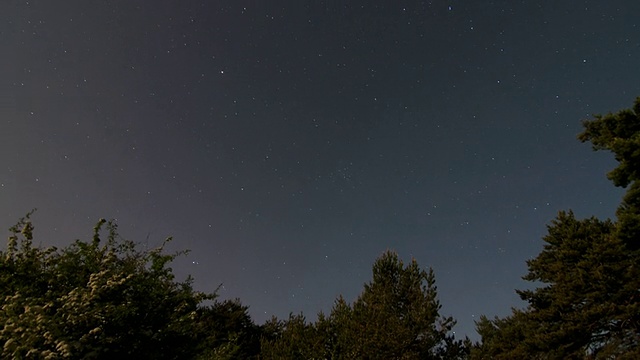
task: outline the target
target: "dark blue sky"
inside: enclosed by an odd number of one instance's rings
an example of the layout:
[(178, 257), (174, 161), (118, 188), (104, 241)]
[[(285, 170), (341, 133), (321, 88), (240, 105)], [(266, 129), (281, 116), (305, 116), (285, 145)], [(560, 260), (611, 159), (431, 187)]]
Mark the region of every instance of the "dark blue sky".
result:
[(540, 252), (545, 226), (559, 210), (573, 209), (578, 216), (611, 217), (622, 195), (604, 177), (615, 164), (608, 153), (595, 153), (575, 139), (584, 118), (629, 107), (640, 92), (640, 2), (635, 0), (587, 1), (270, 1), (121, 1), (73, 0), (58, 2), (8, 0), (0, 3), (0, 225), (6, 228), (35, 206), (36, 239), (44, 245), (62, 245), (88, 236), (98, 218), (117, 218), (123, 236), (156, 246), (167, 236), (175, 236), (171, 248), (193, 250), (174, 264), (179, 275), (194, 274), (198, 289), (212, 291), (222, 282), (221, 297), (242, 299), (257, 322), (302, 311), (312, 319), (319, 310), (328, 311), (339, 294), (352, 301), (370, 279), (372, 262), (386, 249), (395, 249), (403, 259), (416, 258), (422, 267), (434, 267), (444, 313), (458, 319), (457, 333), (474, 336), (473, 320), (481, 315), (505, 315), (511, 306), (523, 306), (513, 289), (524, 287), (525, 261)]

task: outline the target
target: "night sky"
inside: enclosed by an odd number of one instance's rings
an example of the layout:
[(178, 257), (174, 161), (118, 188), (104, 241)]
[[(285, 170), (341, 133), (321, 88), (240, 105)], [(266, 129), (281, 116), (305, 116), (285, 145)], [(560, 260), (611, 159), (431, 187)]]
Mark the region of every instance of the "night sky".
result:
[(213, 291), (219, 286), (221, 299), (239, 297), (257, 323), (302, 311), (311, 320), (321, 310), (328, 312), (339, 293), (352, 302), (371, 278), (371, 263), (388, 248), (435, 271), (443, 313), (459, 320), (455, 333), (475, 337), (474, 322), (481, 315), (506, 315), (512, 306), (524, 306), (513, 289), (530, 286), (520, 278), (526, 273), (526, 260), (539, 254), (547, 225), (560, 210), (573, 209), (578, 217), (612, 217), (622, 194), (604, 176), (615, 165), (610, 153), (596, 153), (575, 139), (585, 118), (630, 107), (640, 90), (640, 0), (456, 1), (211, 1), (3, 0), (0, 5), (0, 226), (5, 229), (34, 207), (37, 244), (62, 246), (77, 238), (88, 239), (98, 218), (117, 219), (122, 235), (147, 247), (159, 246), (168, 235), (174, 237), (169, 250), (192, 249), (173, 264), (180, 278), (192, 273), (198, 290)]

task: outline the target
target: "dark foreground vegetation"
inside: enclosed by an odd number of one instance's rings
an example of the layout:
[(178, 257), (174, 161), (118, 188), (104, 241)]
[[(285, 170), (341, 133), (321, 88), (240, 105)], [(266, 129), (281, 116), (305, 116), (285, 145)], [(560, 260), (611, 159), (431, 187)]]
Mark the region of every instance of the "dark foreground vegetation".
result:
[(167, 254), (162, 248), (141, 251), (134, 242), (120, 238), (115, 223), (102, 220), (95, 226), (93, 239), (78, 241), (62, 249), (35, 247), (30, 213), (13, 227), (5, 251), (0, 252), (0, 359), (402, 359), (640, 359), (640, 101), (638, 97), (633, 108), (586, 121), (579, 140), (593, 144), (595, 150), (607, 150), (613, 153), (619, 165), (607, 175), (614, 185), (628, 189), (613, 220), (577, 219), (571, 211), (559, 213), (549, 226), (542, 252), (527, 263), (529, 271), (524, 278), (538, 286), (532, 290), (517, 291), (527, 305), (504, 318), (482, 318), (476, 323), (481, 339), (478, 343), (453, 338), (454, 319), (441, 316), (433, 271), (421, 269), (415, 261), (405, 264), (392, 252), (383, 253), (373, 264), (373, 277), (356, 300), (350, 303), (339, 297), (328, 314), (319, 313), (316, 322), (310, 322), (301, 314), (256, 325), (248, 314), (248, 309), (238, 301), (218, 301), (215, 295), (193, 290), (191, 279), (176, 281), (169, 265), (179, 254)]

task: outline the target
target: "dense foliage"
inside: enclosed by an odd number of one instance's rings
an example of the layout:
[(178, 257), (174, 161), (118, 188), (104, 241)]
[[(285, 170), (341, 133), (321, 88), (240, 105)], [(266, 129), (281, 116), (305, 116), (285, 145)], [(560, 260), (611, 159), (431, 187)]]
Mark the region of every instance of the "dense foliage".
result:
[(315, 323), (307, 324), (303, 315), (291, 315), (287, 321), (274, 320), (268, 324), (273, 330), (269, 339), (263, 340), (263, 358), (268, 359), (294, 358), (299, 359), (454, 359), (463, 358), (466, 354), (466, 346), (460, 341), (456, 341), (450, 333), (456, 321), (449, 317), (441, 317), (439, 313), (441, 307), (437, 297), (434, 274), (432, 270), (426, 271), (421, 269), (415, 260), (405, 266), (395, 253), (386, 252), (373, 264), (373, 281), (365, 285), (363, 293), (350, 305), (341, 297), (337, 299), (331, 312), (328, 317), (321, 313)]
[(467, 349), (450, 335), (454, 320), (440, 317), (433, 272), (422, 271), (414, 260), (406, 268), (395, 253), (386, 252), (373, 267), (374, 279), (351, 306), (340, 297), (328, 318), (321, 314), (315, 324), (308, 324), (301, 314), (284, 321), (275, 319), (261, 326), (255, 325), (239, 300), (216, 302), (205, 306), (205, 300), (215, 300), (215, 295), (194, 291), (189, 280), (177, 282), (168, 264), (179, 254), (166, 255), (161, 248), (141, 252), (133, 242), (119, 238), (115, 223), (100, 220), (90, 241), (76, 241), (64, 249), (34, 247), (30, 213), (12, 228), (6, 251), (0, 253), (0, 325), (0, 358), (51, 359), (61, 358), (80, 359), (134, 358), (145, 359), (306, 359), (315, 358), (348, 359), (371, 358), (399, 359), (420, 358), (459, 358)]
[[(184, 353), (191, 355), (196, 345), (193, 340), (196, 312), (199, 303), (214, 296), (192, 290), (190, 278), (183, 282), (176, 282), (170, 268), (166, 266), (176, 255), (164, 255), (161, 248), (146, 252), (136, 251), (134, 243), (120, 239), (117, 235), (115, 224), (101, 220), (95, 228), (93, 239), (87, 242), (77, 241), (62, 250), (54, 248), (43, 249), (33, 246), (33, 228), (28, 215), (12, 228), (6, 252), (0, 253), (0, 297), (2, 304), (0, 311), (0, 328), (1, 358), (127, 358), (131, 357), (156, 358), (183, 358)], [(101, 239), (101, 230), (106, 225), (107, 239)]]
[(536, 258), (527, 262), (529, 271), (523, 279), (542, 285), (532, 290), (517, 291), (528, 304), (527, 309), (515, 310), (507, 318), (490, 320), (484, 317), (476, 324), (483, 341), (474, 348), (473, 357), (483, 359), (586, 359), (640, 359), (640, 182), (640, 98), (638, 98), (633, 109), (606, 115), (584, 123), (585, 131), (579, 135), (579, 140), (591, 142), (596, 150), (610, 150), (620, 165), (607, 175), (617, 185), (628, 189), (618, 210), (616, 221), (592, 218), (579, 220), (570, 212), (561, 212), (548, 228), (544, 249)]

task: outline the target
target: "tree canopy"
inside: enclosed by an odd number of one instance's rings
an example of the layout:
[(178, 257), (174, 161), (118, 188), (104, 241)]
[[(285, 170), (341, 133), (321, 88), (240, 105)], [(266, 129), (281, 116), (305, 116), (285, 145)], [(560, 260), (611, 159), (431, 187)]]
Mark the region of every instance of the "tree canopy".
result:
[(624, 198), (616, 213), (617, 219), (617, 237), (624, 241), (630, 250), (640, 250), (640, 117), (640, 96), (635, 101), (633, 108), (605, 115), (597, 115), (594, 120), (584, 122), (585, 130), (578, 137), (583, 142), (590, 142), (595, 150), (606, 150), (612, 152), (619, 165), (608, 173), (608, 178), (617, 186), (627, 188)]
[(524, 309), (513, 309), (507, 317), (490, 319), (482, 315), (476, 326), (482, 340), (472, 345), (469, 340), (456, 340), (453, 335), (454, 318), (442, 316), (433, 269), (422, 269), (414, 259), (406, 264), (393, 251), (384, 252), (373, 264), (371, 281), (365, 284), (362, 293), (351, 303), (339, 296), (328, 315), (319, 313), (316, 322), (308, 322), (303, 314), (291, 315), (285, 320), (274, 318), (259, 326), (252, 321), (247, 308), (238, 300), (217, 301), (216, 294), (193, 290), (191, 278), (177, 282), (169, 264), (182, 253), (166, 254), (163, 246), (149, 250), (140, 250), (135, 243), (119, 236), (115, 222), (100, 220), (88, 241), (77, 240), (63, 249), (34, 247), (34, 230), (29, 213), (10, 229), (6, 250), (0, 252), (0, 358), (35, 359), (340, 359), (640, 359), (640, 97), (632, 108), (584, 122), (584, 131), (577, 137), (584, 142), (590, 142), (595, 150), (607, 150), (613, 153), (618, 164), (608, 175), (614, 185), (627, 189), (614, 219), (577, 218), (572, 211), (560, 211), (548, 226), (543, 249), (538, 256), (527, 261), (528, 271), (524, 279), (532, 284), (531, 288), (516, 291), (527, 304)]
[(638, 181), (640, 174), (640, 97), (631, 110), (624, 110), (615, 114), (599, 115), (593, 120), (584, 122), (584, 132), (577, 137), (584, 142), (591, 142), (595, 150), (608, 150), (614, 153), (618, 166), (607, 175), (614, 184), (628, 189), (616, 213), (617, 220), (577, 219), (571, 211), (561, 212), (549, 226), (542, 252), (535, 258), (527, 262), (528, 274), (523, 278), (539, 286), (534, 289), (517, 291), (521, 298), (527, 302), (526, 309), (513, 311), (509, 317), (490, 320), (484, 317), (477, 323), (477, 329), (483, 340), (472, 351), (474, 359), (507, 359), (520, 358), (543, 359), (635, 359), (640, 358), (640, 188)]
[(0, 296), (2, 300), (0, 311), (0, 358), (49, 359), (65, 358), (100, 359), (120, 358), (159, 359), (304, 359), (316, 358), (345, 359), (455, 359), (464, 357), (466, 346), (454, 339), (450, 331), (456, 322), (450, 317), (441, 317), (433, 270), (421, 270), (415, 261), (405, 266), (395, 253), (385, 252), (373, 265), (373, 281), (365, 285), (363, 293), (351, 305), (339, 297), (329, 316), (320, 315), (315, 323), (307, 323), (303, 315), (292, 315), (286, 320), (273, 319), (261, 326), (255, 325), (248, 314), (248, 308), (236, 300), (216, 301), (216, 295), (194, 291), (191, 278), (177, 282), (168, 264), (182, 253), (166, 254), (162, 248), (140, 251), (135, 243), (119, 237), (115, 223), (99, 220), (89, 241), (77, 240), (63, 249), (37, 247), (33, 245), (34, 228), (29, 214), (11, 228), (6, 250), (0, 253)]
[(120, 239), (114, 223), (101, 220), (95, 228), (92, 240), (86, 242), (78, 240), (64, 249), (33, 247), (33, 227), (29, 219), (29, 214), (12, 227), (7, 250), (0, 253), (0, 297), (4, 303), (0, 310), (0, 321), (3, 325), (0, 330), (1, 358), (163, 358), (182, 358), (196, 349), (193, 339), (196, 311), (202, 301), (215, 298), (213, 294), (206, 294), (193, 290), (190, 279), (178, 283), (167, 264), (179, 254), (167, 255), (160, 248), (145, 252), (137, 251), (133, 242)]
[(374, 262), (373, 269), (373, 280), (365, 285), (362, 294), (350, 305), (342, 296), (337, 299), (329, 316), (320, 313), (315, 324), (306, 324), (304, 317), (291, 315), (288, 321), (273, 324), (277, 330), (275, 339), (267, 341), (263, 349), (263, 356), (269, 354), (266, 358), (298, 358), (302, 359), (317, 358), (346, 359), (452, 359), (465, 358), (466, 346), (460, 341), (455, 340), (451, 331), (456, 322), (450, 317), (441, 317), (440, 312), (441, 306), (437, 298), (437, 291), (433, 270), (422, 270), (414, 259), (407, 266), (399, 259), (397, 254), (387, 251)]

